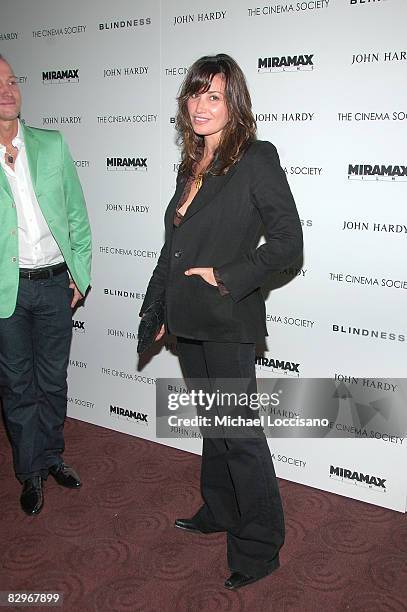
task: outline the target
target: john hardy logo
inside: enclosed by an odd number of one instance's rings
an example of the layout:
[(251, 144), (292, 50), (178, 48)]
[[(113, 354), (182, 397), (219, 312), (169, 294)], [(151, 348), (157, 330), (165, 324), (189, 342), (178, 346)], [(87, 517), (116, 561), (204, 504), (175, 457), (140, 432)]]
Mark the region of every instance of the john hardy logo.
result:
[(376, 181), (407, 181), (407, 166), (403, 165), (365, 164), (348, 164), (348, 179), (353, 180)]
[(77, 125), (82, 124), (82, 116), (70, 116), (65, 115), (61, 116), (51, 116), (43, 117), (43, 125), (66, 125), (64, 124)]
[(118, 203), (110, 203), (110, 202), (106, 204), (105, 212), (122, 213), (132, 213), (145, 214), (149, 213), (150, 206), (146, 205), (142, 205)]
[(407, 50), (394, 50), (396, 51), (376, 52), (370, 52), (356, 53), (352, 55), (352, 60), (351, 65), (367, 63), (392, 62), (407, 61)]
[(300, 54), (302, 55), (286, 56), (277, 56), (261, 58), (258, 58), (258, 73), (271, 72), (284, 72), (309, 71), (314, 69), (313, 54)]
[(6, 33), (0, 33), (0, 41), (13, 40), (17, 40), (19, 35), (18, 32), (8, 32)]
[(110, 416), (115, 416), (120, 418), (121, 417), (134, 422), (140, 423), (144, 423), (148, 426), (148, 415), (143, 413), (122, 408), (118, 406), (110, 405)]
[(277, 277), (284, 278), (305, 277), (307, 271), (308, 270), (301, 267), (296, 267), (292, 266), (280, 271), (276, 272)]
[(79, 83), (79, 68), (74, 69), (67, 69), (44, 71), (42, 72), (42, 76), (43, 84), (56, 84), (75, 83)]
[(266, 369), (281, 374), (283, 371), (285, 375), (289, 375), (299, 377), (300, 372), (299, 371), (300, 364), (295, 362), (263, 357), (265, 356), (257, 356), (255, 360), (256, 365), (260, 367), (260, 369)]
[(354, 485), (360, 484), (360, 485), (369, 487), (370, 488), (374, 487), (380, 490), (382, 489), (387, 490), (385, 485), (386, 479), (379, 477), (348, 469), (331, 465), (330, 468), (330, 477), (337, 477), (334, 479), (347, 480), (352, 481)]
[(192, 14), (188, 14), (178, 15), (171, 18), (174, 26), (181, 24), (187, 24), (195, 22), (211, 22), (223, 19), (225, 19), (226, 15), (226, 11), (215, 11), (215, 12)]
[(106, 166), (108, 171), (135, 171), (142, 170), (147, 171), (147, 158), (123, 157), (108, 157), (106, 160)]
[(69, 362), (69, 366), (72, 367), (84, 369), (88, 368), (87, 367), (87, 362), (80, 361), (78, 360), (70, 359)]

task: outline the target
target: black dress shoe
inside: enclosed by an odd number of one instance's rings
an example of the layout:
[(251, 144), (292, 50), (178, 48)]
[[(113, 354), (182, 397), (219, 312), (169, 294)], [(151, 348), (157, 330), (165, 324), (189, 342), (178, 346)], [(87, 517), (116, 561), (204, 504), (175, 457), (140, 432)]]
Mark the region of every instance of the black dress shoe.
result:
[(21, 506), (24, 512), (29, 515), (34, 515), (39, 513), (43, 506), (43, 497), (42, 480), (41, 476), (35, 476), (24, 481), (20, 501)]
[(175, 519), (175, 527), (195, 533), (200, 533), (204, 534), (217, 533), (223, 530), (205, 528), (200, 524), (192, 519)]
[(63, 463), (58, 465), (52, 466), (49, 468), (49, 472), (55, 479), (58, 484), (64, 487), (69, 488), (79, 488), (82, 484), (78, 475), (73, 468)]
[(231, 590), (235, 590), (245, 586), (254, 582), (260, 579), (261, 577), (255, 578), (257, 577), (253, 577), (237, 572), (233, 572), (229, 578), (225, 581), (224, 586)]

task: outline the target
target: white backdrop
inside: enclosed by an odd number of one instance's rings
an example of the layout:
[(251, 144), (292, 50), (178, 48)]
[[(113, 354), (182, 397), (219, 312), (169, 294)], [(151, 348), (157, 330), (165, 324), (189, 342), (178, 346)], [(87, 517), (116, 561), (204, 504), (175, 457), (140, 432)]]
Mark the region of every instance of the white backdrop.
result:
[[(69, 416), (148, 439), (155, 440), (155, 378), (181, 376), (171, 342), (145, 364), (138, 364), (136, 345), (139, 308), (163, 241), (163, 213), (173, 191), (179, 155), (174, 142), (175, 97), (187, 67), (200, 55), (225, 52), (237, 59), (248, 79), (260, 137), (276, 144), (302, 218), (306, 257), (302, 269), (293, 267), (279, 276), (287, 282), (267, 297), (267, 359), (297, 363), (300, 377), (365, 378), (404, 377), (406, 366), (406, 192), (407, 90), (405, 86), (407, 3), (403, 0), (313, 0), (294, 2), (269, 0), (267, 4), (186, 0), (114, 1), (15, 0), (1, 10), (0, 52), (8, 58), (20, 79), (24, 102), (22, 117), (29, 125), (62, 130), (70, 145), (86, 195), (94, 237), (93, 286), (84, 306), (75, 313), (69, 380)], [(287, 439), (270, 440), (278, 476), (400, 511), (406, 511), (406, 439), (313, 440)], [(332, 466), (384, 478), (386, 487), (370, 486), (332, 474)], [(271, 366), (257, 363), (258, 377), (289, 376), (293, 374)], [(194, 452), (200, 452), (200, 440), (158, 440)], [(136, 170), (113, 165), (122, 158), (136, 158)], [(131, 411), (131, 416), (120, 416), (120, 409)], [(292, 57), (298, 66), (284, 66)]]

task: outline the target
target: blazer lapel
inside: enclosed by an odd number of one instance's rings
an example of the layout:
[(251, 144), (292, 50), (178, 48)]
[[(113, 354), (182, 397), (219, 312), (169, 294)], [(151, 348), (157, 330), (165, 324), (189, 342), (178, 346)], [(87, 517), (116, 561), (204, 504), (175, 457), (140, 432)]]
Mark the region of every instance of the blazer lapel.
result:
[(184, 223), (194, 215), (200, 211), (217, 196), (230, 180), (236, 171), (238, 164), (236, 164), (229, 169), (226, 175), (209, 175), (205, 178), (201, 187), (189, 206), (185, 215), (182, 223)]
[(38, 164), (39, 148), (39, 144), (33, 132), (27, 127), (21, 124), (23, 131), (24, 139), (26, 150), (27, 159), (34, 191), (37, 195)]
[(173, 228), (173, 221), (176, 209), (179, 201), (183, 192), (185, 184), (185, 180), (181, 179), (178, 184), (174, 193), (168, 205), (165, 216), (165, 222), (166, 230), (171, 233)]
[(12, 201), (13, 197), (11, 189), (5, 173), (2, 167), (0, 165), (0, 201), (5, 197), (6, 197)]

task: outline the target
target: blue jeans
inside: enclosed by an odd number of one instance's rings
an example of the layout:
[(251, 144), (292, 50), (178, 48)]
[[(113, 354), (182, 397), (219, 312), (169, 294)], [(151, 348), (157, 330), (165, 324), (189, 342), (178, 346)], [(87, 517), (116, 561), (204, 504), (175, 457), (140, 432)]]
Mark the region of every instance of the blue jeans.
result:
[(63, 427), (66, 414), (67, 396), (67, 371), (72, 333), (72, 313), (70, 305), (73, 293), (69, 286), (69, 277), (67, 272), (42, 280), (32, 280), (20, 278), (16, 309), (10, 318), (0, 318), (0, 394), (2, 398), (5, 423), (12, 447), (15, 473), (20, 482), (34, 476), (47, 477), (49, 466), (61, 464), (64, 447)]

